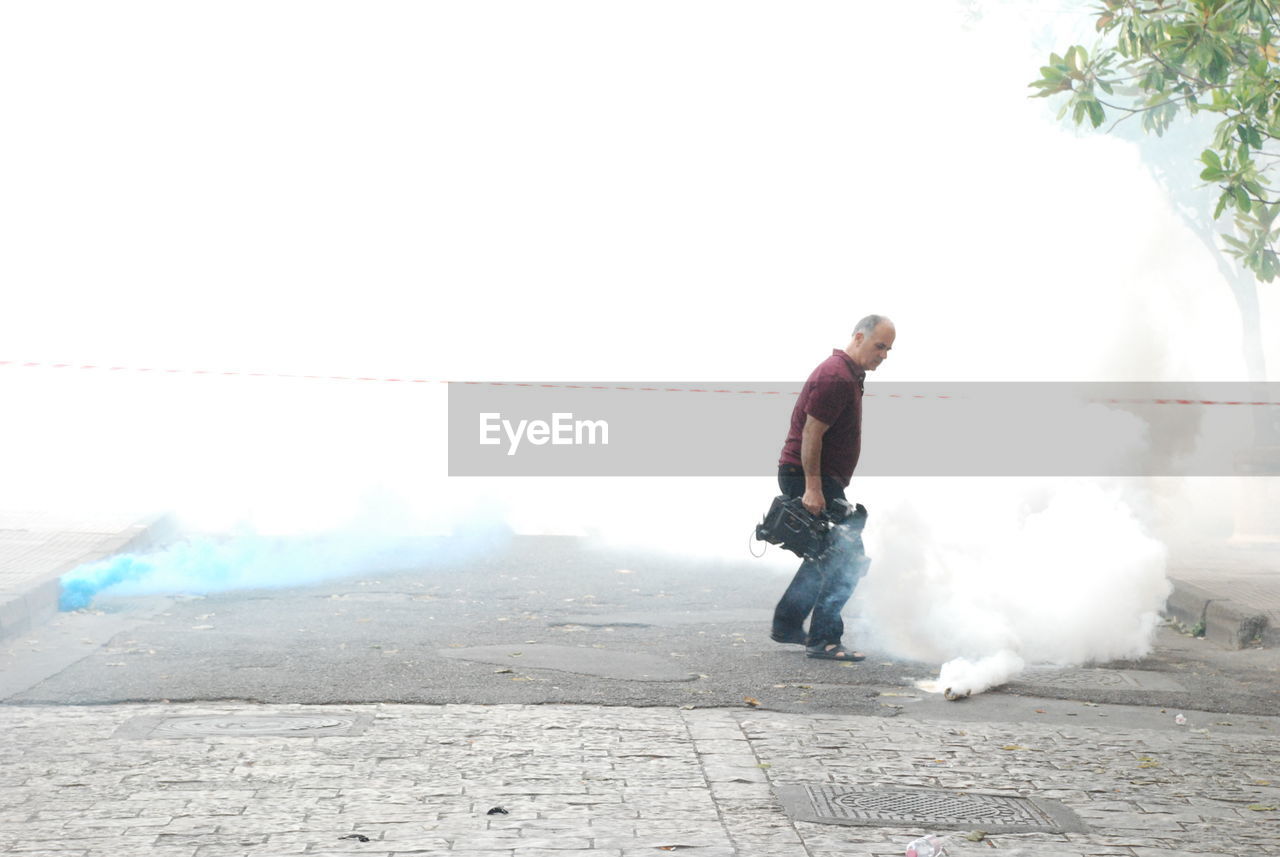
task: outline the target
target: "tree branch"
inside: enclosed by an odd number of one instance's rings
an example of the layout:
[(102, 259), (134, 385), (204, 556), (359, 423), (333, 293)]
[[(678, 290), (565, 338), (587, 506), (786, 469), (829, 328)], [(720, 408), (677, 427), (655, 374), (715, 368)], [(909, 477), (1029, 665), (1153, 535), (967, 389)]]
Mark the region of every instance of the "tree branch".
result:
[[(1263, 199), (1252, 194), (1246, 191), (1246, 196), (1253, 201), (1259, 203), (1270, 206), (1272, 205), (1276, 205), (1280, 200), (1275, 201)], [(1217, 186), (1225, 192), (1226, 188), (1222, 185)]]
[(1124, 111), (1128, 114), (1119, 118), (1109, 127), (1105, 133), (1109, 133), (1122, 122), (1136, 115), (1173, 103), (1186, 103), (1192, 96), (1186, 95), (1167, 99), (1159, 103), (1139, 108), (1131, 108), (1115, 104), (1095, 98), (1099, 104), (1114, 110)]
[(1099, 104), (1112, 109), (1125, 111), (1132, 115), (1134, 115), (1158, 108), (1172, 103), (1176, 103), (1180, 101), (1184, 104), (1191, 96), (1181, 96), (1167, 99), (1159, 103), (1139, 108), (1131, 108), (1119, 105), (1115, 105), (1095, 97)]
[(1220, 86), (1212, 84), (1204, 80), (1172, 66), (1157, 54), (1153, 50), (1149, 55), (1155, 60), (1169, 71), (1179, 78), (1189, 80), (1208, 88), (1220, 88)]
[(1122, 122), (1132, 118), (1137, 114), (1131, 113), (1130, 114), (1122, 116), (1116, 120), (1108, 127), (1104, 133), (1109, 134)]
[[(1280, 140), (1280, 136), (1273, 135), (1266, 131), (1259, 128), (1257, 128), (1258, 133), (1262, 136), (1272, 140)], [(1238, 122), (1247, 114), (1241, 113), (1235, 115), (1227, 114), (1225, 118), (1229, 121), (1236, 121)]]

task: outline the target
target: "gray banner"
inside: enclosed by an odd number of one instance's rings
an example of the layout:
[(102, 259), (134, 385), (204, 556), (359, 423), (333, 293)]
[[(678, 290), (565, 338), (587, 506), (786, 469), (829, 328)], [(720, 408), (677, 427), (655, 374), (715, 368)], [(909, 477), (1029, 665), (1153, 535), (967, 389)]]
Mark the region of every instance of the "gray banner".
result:
[[(1205, 476), (1280, 474), (1280, 384), (1066, 383), (1002, 383), (920, 384), (867, 382), (864, 403), (862, 456), (856, 472), (863, 476)], [(449, 474), (455, 476), (753, 476), (773, 474), (801, 384), (583, 383), (455, 383), (449, 385)]]

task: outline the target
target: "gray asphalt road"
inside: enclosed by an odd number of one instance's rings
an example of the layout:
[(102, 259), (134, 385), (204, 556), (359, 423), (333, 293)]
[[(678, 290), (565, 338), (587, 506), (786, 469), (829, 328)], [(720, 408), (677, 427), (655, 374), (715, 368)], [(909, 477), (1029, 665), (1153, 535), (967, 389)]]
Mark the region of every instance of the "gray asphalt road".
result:
[(245, 700), (266, 702), (561, 703), (692, 706), (744, 705), (746, 697), (774, 710), (1014, 719), (1114, 716), (1163, 722), (1182, 710), (1254, 716), (1280, 714), (1280, 660), (1271, 649), (1229, 653), (1163, 628), (1156, 653), (1142, 661), (1066, 671), (1032, 670), (1011, 685), (958, 704), (914, 690), (914, 681), (935, 675), (937, 665), (896, 661), (873, 650), (865, 663), (845, 664), (807, 659), (800, 648), (768, 640), (770, 610), (787, 579), (760, 563), (691, 561), (634, 551), (592, 550), (569, 538), (526, 538), (481, 560), (447, 568), (394, 570), (300, 588), (238, 591), (199, 597), (99, 598), (92, 612), (65, 614), (38, 633), (9, 646), (0, 664), (0, 697), (7, 703), (83, 704), (128, 701)]

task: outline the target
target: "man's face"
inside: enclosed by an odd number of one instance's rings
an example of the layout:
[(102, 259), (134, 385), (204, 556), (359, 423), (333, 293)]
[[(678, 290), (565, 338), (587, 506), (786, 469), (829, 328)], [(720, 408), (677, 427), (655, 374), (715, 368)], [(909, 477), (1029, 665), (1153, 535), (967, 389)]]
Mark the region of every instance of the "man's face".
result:
[(880, 322), (869, 336), (857, 332), (854, 337), (853, 359), (864, 371), (874, 371), (887, 357), (892, 348), (896, 333), (894, 326), (888, 322)]

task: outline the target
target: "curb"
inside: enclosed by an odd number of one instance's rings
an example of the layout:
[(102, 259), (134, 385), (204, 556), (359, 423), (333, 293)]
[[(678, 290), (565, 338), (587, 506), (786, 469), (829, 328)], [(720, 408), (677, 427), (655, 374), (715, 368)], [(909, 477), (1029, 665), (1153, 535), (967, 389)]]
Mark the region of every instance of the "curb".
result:
[(1265, 646), (1280, 646), (1280, 623), (1273, 622), (1268, 614), (1227, 598), (1216, 597), (1213, 593), (1197, 585), (1173, 579), (1174, 589), (1166, 601), (1165, 615), (1189, 627), (1203, 626), (1204, 638), (1226, 649), (1240, 650), (1259, 641)]
[(23, 592), (0, 593), (0, 642), (6, 642), (27, 633), (47, 621), (57, 612), (61, 590), (60, 579), (63, 574), (81, 565), (122, 553), (146, 550), (157, 546), (176, 534), (176, 523), (168, 515), (161, 515), (132, 525), (114, 536), (105, 536), (97, 548), (59, 566), (54, 572), (32, 581)]

